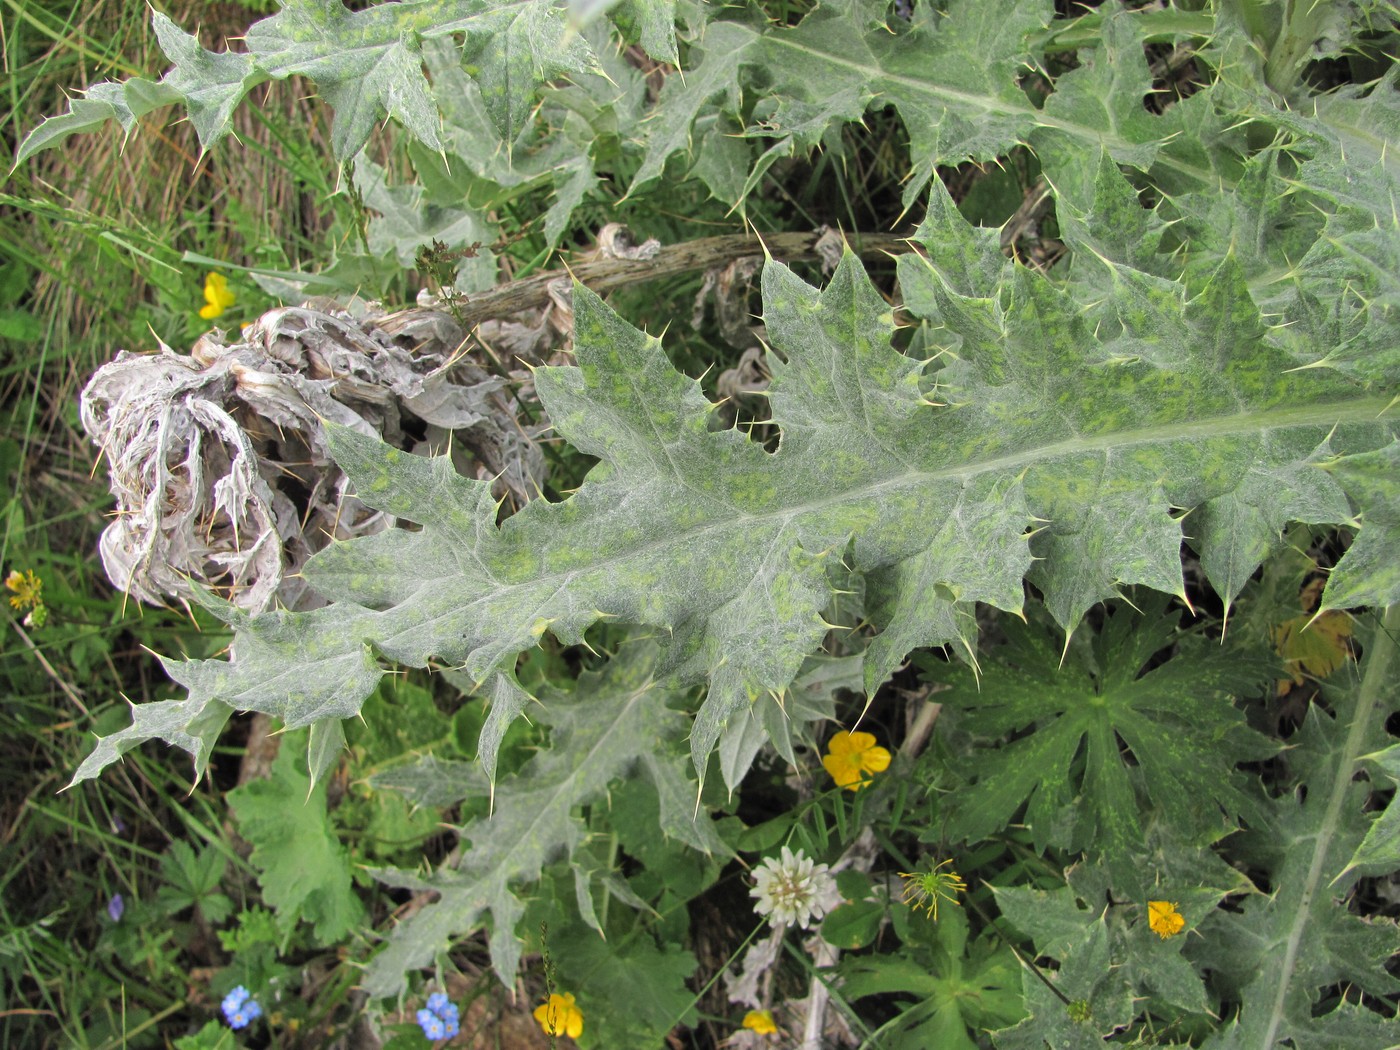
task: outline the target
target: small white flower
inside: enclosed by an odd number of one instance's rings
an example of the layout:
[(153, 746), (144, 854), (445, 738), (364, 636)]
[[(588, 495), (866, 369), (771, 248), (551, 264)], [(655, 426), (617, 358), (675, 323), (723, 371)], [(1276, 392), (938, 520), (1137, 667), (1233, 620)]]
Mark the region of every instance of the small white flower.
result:
[(755, 885), (750, 895), (758, 899), (754, 909), (775, 925), (795, 924), (805, 929), (841, 903), (842, 899), (834, 879), (828, 873), (828, 864), (815, 865), (800, 849), (795, 854), (785, 845), (779, 858), (769, 857), (755, 870)]

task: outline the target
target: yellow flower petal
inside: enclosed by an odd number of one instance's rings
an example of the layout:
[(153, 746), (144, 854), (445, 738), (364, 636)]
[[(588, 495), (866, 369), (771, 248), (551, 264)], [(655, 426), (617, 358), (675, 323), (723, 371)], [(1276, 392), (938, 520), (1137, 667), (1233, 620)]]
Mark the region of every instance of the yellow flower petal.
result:
[(578, 1038), (583, 1030), (583, 1014), (577, 1007), (573, 993), (556, 994), (550, 994), (549, 1000), (535, 1009), (532, 1014), (546, 1034), (554, 1036), (565, 1035), (572, 1039)]
[(1148, 901), (1149, 928), (1164, 940), (1181, 933), (1185, 926), (1185, 919), (1177, 910), (1177, 903), (1163, 901)]
[(778, 1031), (772, 1013), (766, 1010), (750, 1010), (745, 1015), (742, 1024), (744, 1028), (751, 1030), (760, 1035), (772, 1034)]
[(875, 745), (876, 741), (872, 733), (860, 732), (851, 733), (844, 731), (840, 731), (833, 736), (829, 743), (829, 750), (835, 754), (853, 754), (862, 752)]
[(838, 787), (847, 788), (860, 783), (861, 777), (859, 763), (848, 756), (836, 754), (828, 754), (821, 759), (823, 765)]
[(822, 760), (824, 766), (838, 786), (853, 791), (857, 791), (869, 784), (869, 775), (885, 771), (893, 758), (888, 750), (877, 745), (875, 736), (870, 733), (840, 731), (833, 735), (828, 742), (828, 753)]
[(866, 772), (873, 773), (883, 772), (889, 768), (892, 756), (887, 749), (877, 746), (872, 746), (862, 755), (862, 767)]
[(207, 304), (198, 311), (202, 319), (211, 320), (221, 316), (227, 308), (235, 303), (236, 298), (233, 292), (229, 290), (227, 280), (221, 273), (211, 272), (205, 276), (204, 295)]

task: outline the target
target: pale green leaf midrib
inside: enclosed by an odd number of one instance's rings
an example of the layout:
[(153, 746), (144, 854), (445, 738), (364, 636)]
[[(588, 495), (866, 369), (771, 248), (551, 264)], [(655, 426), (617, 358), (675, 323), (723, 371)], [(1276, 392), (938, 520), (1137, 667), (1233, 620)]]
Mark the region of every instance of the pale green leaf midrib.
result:
[(1036, 462), (1084, 452), (1105, 451), (1118, 448), (1185, 440), (1249, 435), (1273, 430), (1379, 422), (1381, 415), (1393, 404), (1389, 398), (1367, 396), (1291, 407), (1277, 407), (1212, 417), (1189, 419), (1132, 430), (1080, 436), (991, 459), (923, 473), (930, 479), (972, 476), (990, 471), (1032, 466)]
[[(883, 492), (944, 480), (965, 479), (991, 472), (1016, 475), (1040, 462), (1072, 455), (1178, 441), (1254, 435), (1268, 431), (1297, 428), (1332, 428), (1338, 425), (1376, 423), (1393, 402), (1384, 398), (1361, 397), (1292, 407), (1277, 407), (1201, 419), (1191, 419), (1134, 430), (1079, 436), (997, 457), (933, 470), (909, 470), (871, 483), (839, 490), (820, 498), (757, 513), (735, 507), (732, 515), (621, 550), (563, 570), (536, 575), (404, 627), (411, 640), (427, 624), (460, 615), (463, 608), (496, 603), (511, 592), (548, 588), (550, 597), (565, 592), (570, 582), (580, 577), (604, 575), (641, 556), (680, 545), (694, 544), (699, 538), (715, 532), (730, 534), (768, 524), (780, 529), (805, 517), (846, 504), (877, 501)], [(400, 631), (383, 636), (386, 644), (398, 640)]]

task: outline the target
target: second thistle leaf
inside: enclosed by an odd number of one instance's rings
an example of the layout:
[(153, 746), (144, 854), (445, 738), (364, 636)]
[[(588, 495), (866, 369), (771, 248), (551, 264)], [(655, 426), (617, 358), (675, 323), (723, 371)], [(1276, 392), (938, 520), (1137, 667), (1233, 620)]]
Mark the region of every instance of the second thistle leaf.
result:
[[(386, 948), (371, 963), (363, 984), (372, 995), (395, 995), (403, 992), (406, 971), (430, 963), (455, 940), (483, 926), (489, 912), (492, 927), (491, 956), (497, 974), (508, 984), (514, 980), (523, 945), (515, 930), (526, 909), (516, 885), (539, 880), (547, 864), (562, 856), (571, 856), (588, 833), (579, 807), (603, 797), (616, 779), (643, 772), (658, 800), (661, 833), (699, 851), (722, 854), (728, 851), (708, 817), (695, 815), (695, 787), (676, 741), (683, 733), (686, 717), (667, 705), (679, 699), (675, 686), (653, 680), (659, 651), (653, 641), (635, 640), (626, 644), (601, 672), (584, 674), (573, 691), (544, 690), (531, 716), (551, 726), (551, 747), (538, 753), (518, 773), (496, 784), (493, 815), (458, 829), (466, 847), (457, 863), (426, 876), (399, 870), (375, 871), (376, 877), (390, 886), (437, 892), (440, 897), (397, 926)], [(474, 786), (460, 763), (440, 763), (429, 756), (414, 777), (412, 767), (375, 780), (375, 785), (404, 789), (415, 802), (445, 801), (433, 795), (444, 778), (457, 781), (459, 798), (471, 794)]]
[(1400, 627), (1400, 608), (1392, 606), (1373, 632), (1362, 638), (1363, 661), (1352, 689), (1325, 682), (1322, 703), (1312, 704), (1282, 757), (1292, 784), (1267, 803), (1234, 847), (1266, 892), (1252, 895), (1235, 910), (1217, 911), (1203, 927), (1196, 960), (1212, 974), (1224, 1003), (1239, 1010), (1205, 1046), (1218, 1050), (1285, 1046), (1380, 1047), (1394, 1044), (1395, 1022), (1358, 999), (1382, 1004), (1400, 992), (1400, 982), (1389, 970), (1399, 944), (1393, 919), (1361, 917), (1353, 912), (1358, 880), (1363, 874), (1390, 874), (1400, 865), (1391, 831), (1395, 819), (1388, 809), (1375, 819), (1371, 809), (1377, 792), (1389, 792), (1390, 778), (1368, 780), (1356, 774), (1379, 762), (1393, 738), (1384, 728), (1397, 707), (1395, 633)]

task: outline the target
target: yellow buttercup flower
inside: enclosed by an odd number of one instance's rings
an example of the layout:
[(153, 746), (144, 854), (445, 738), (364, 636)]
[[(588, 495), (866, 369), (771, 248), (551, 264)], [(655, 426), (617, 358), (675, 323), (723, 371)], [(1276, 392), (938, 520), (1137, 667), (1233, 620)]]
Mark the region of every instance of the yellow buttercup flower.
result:
[(874, 734), (862, 732), (850, 733), (841, 730), (831, 738), (828, 744), (828, 754), (823, 757), (822, 764), (838, 786), (856, 792), (870, 783), (870, 775), (884, 771), (889, 767), (891, 760), (890, 752), (877, 744)]
[(1149, 928), (1164, 940), (1181, 933), (1185, 926), (1185, 919), (1177, 910), (1177, 903), (1163, 901), (1148, 901)]
[(573, 993), (564, 994), (551, 994), (547, 1003), (540, 1005), (534, 1010), (533, 1015), (546, 1034), (554, 1036), (565, 1035), (574, 1040), (583, 1032), (583, 1013), (577, 1008)]
[(776, 1033), (778, 1029), (771, 1012), (767, 1010), (750, 1010), (744, 1015), (742, 1026), (760, 1035), (766, 1035)]
[(200, 317), (206, 320), (212, 320), (221, 316), (236, 300), (234, 293), (229, 290), (227, 280), (221, 273), (211, 272), (205, 277), (204, 292), (206, 303), (199, 311)]

